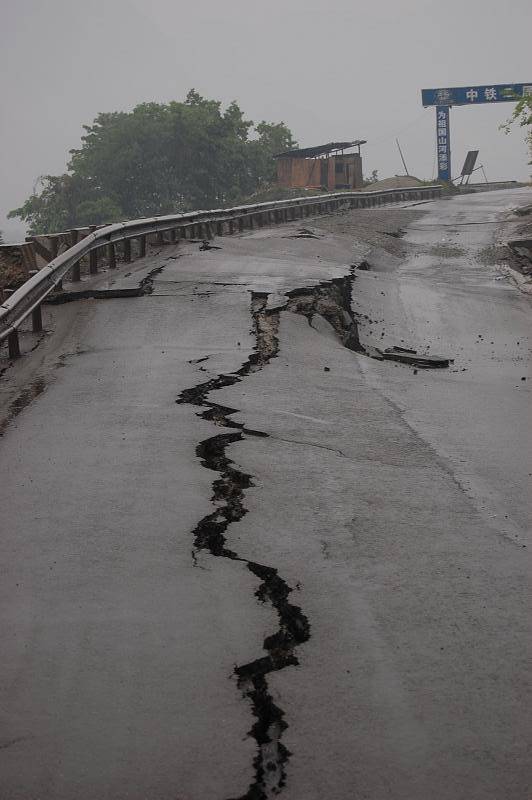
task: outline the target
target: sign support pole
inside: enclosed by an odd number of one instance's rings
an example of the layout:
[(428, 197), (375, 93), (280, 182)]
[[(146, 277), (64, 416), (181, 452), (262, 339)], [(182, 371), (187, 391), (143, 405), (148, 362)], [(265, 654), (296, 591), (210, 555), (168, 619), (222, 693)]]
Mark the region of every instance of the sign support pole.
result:
[(450, 130), (450, 117), (448, 105), (438, 105), (436, 108), (436, 139), (438, 172), (438, 181), (450, 183), (452, 174), (451, 169)]

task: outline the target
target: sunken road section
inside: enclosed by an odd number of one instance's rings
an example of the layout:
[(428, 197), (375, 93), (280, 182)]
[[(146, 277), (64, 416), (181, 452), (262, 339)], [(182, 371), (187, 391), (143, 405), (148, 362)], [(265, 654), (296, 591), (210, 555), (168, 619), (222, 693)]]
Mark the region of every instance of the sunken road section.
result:
[[(282, 742), (282, 736), (288, 725), (283, 710), (275, 703), (268, 686), (267, 676), (271, 672), (298, 665), (297, 649), (310, 638), (310, 624), (302, 609), (288, 600), (293, 589), (283, 580), (276, 568), (243, 558), (226, 546), (225, 534), (230, 524), (241, 520), (247, 512), (244, 493), (253, 486), (253, 476), (239, 470), (225, 452), (232, 443), (252, 437), (267, 437), (266, 433), (246, 428), (245, 424), (235, 422), (231, 417), (238, 410), (217, 404), (207, 398), (211, 393), (241, 381), (251, 374), (266, 367), (279, 351), (280, 309), (267, 309), (268, 294), (251, 292), (251, 313), (256, 343), (254, 350), (236, 373), (220, 375), (183, 391), (176, 401), (181, 404), (190, 404), (202, 409), (199, 416), (229, 431), (217, 434), (198, 443), (196, 453), (204, 467), (215, 472), (219, 477), (214, 480), (212, 500), (215, 510), (200, 520), (193, 531), (192, 559), (197, 564), (197, 553), (203, 549), (214, 556), (242, 562), (260, 581), (254, 596), (261, 602), (270, 604), (276, 610), (279, 626), (277, 631), (264, 639), (264, 655), (249, 663), (235, 667), (235, 676), (242, 695), (250, 701), (255, 721), (249, 733), (257, 742), (257, 753), (254, 760), (254, 778), (245, 795), (231, 800), (267, 800), (280, 794), (286, 782), (286, 767), (291, 754)], [(354, 350), (360, 350), (356, 323), (351, 310), (351, 293), (354, 276), (350, 276), (321, 283), (315, 287), (288, 292), (284, 310), (304, 315), (311, 325), (314, 315), (321, 315), (331, 324), (344, 346)]]

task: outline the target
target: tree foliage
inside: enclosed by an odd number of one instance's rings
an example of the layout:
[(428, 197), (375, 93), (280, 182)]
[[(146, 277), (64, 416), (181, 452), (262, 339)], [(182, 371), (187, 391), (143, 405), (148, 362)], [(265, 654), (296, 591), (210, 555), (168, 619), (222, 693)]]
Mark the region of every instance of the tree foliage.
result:
[(63, 230), (78, 226), (233, 204), (271, 182), (276, 174), (272, 154), (297, 145), (285, 123), (270, 123), (263, 121), (256, 125), (245, 118), (237, 103), (233, 102), (224, 110), (219, 102), (201, 97), (195, 90), (190, 90), (184, 102), (144, 103), (127, 112), (100, 113), (91, 125), (85, 127), (81, 147), (70, 151), (68, 170), (64, 175), (41, 177), (35, 190), (21, 207), (10, 212), (10, 217), (19, 217), (28, 223), (31, 233)]
[(516, 123), (523, 127), (527, 128), (525, 136), (528, 146), (531, 159), (528, 164), (532, 164), (532, 94), (527, 94), (518, 99), (511, 117), (500, 127), (507, 133), (509, 133), (512, 125)]
[(378, 171), (379, 170), (375, 169), (371, 171), (371, 176), (369, 177), (364, 178), (363, 183), (364, 186), (366, 186), (379, 182)]

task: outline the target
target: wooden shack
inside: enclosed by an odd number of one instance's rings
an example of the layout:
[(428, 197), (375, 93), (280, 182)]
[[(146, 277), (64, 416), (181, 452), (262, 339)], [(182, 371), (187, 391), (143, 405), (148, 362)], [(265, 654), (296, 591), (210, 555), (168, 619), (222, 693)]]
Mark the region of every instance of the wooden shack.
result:
[[(359, 146), (366, 143), (363, 139), (351, 142), (334, 142), (314, 147), (293, 149), (275, 155), (277, 162), (277, 180), (279, 185), (288, 188), (325, 189), (329, 191), (344, 189), (357, 189), (363, 186), (362, 160)], [(345, 151), (355, 147), (357, 152), (346, 153)]]

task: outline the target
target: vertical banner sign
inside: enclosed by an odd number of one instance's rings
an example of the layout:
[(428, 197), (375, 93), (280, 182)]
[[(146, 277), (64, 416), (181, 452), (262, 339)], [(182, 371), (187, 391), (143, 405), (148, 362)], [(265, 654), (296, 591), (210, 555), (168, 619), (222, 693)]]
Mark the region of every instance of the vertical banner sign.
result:
[(449, 182), (451, 179), (451, 165), (450, 142), (449, 117), (449, 105), (440, 105), (436, 107), (436, 133), (437, 151), (438, 173), (438, 182)]

